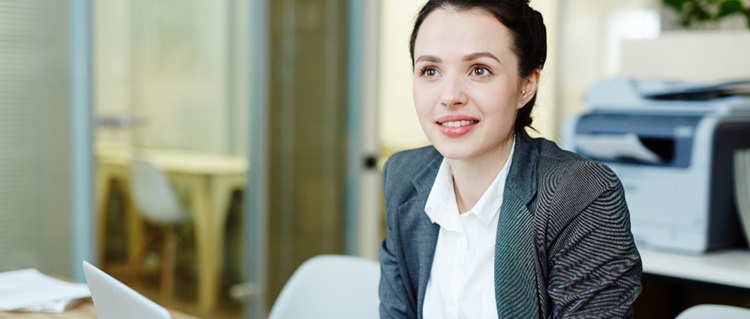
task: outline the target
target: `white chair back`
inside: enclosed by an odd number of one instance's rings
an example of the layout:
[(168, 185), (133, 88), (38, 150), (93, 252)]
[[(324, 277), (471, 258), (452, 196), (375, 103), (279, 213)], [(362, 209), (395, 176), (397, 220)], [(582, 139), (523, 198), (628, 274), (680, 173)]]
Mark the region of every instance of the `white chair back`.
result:
[(750, 309), (726, 305), (710, 304), (704, 304), (691, 307), (685, 310), (678, 315), (675, 319), (750, 319)]
[(160, 224), (181, 222), (188, 218), (188, 214), (185, 213), (173, 188), (169, 181), (163, 172), (151, 163), (144, 155), (136, 153), (133, 157), (131, 164), (131, 172), (130, 181), (131, 193), (137, 206), (139, 211), (147, 221)]
[(270, 312), (269, 319), (317, 318), (336, 319), (379, 319), (379, 308), (378, 287), (380, 276), (379, 262), (359, 257), (339, 255), (321, 255), (309, 259), (300, 266), (285, 285)]

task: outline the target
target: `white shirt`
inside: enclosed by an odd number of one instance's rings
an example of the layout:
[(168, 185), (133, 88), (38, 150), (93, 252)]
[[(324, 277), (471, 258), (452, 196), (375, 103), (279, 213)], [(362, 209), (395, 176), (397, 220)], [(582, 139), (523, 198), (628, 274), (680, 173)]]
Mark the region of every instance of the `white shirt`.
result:
[(439, 318), (498, 318), (495, 299), (494, 276), (494, 260), (496, 233), (505, 184), (512, 158), (514, 143), (507, 161), (492, 183), (472, 209), (459, 215), (454, 189), (452, 172), (448, 161), (443, 159), (425, 206), (425, 212), (433, 223), (437, 223), (440, 227), (435, 253), (427, 286), (423, 308), (424, 319)]

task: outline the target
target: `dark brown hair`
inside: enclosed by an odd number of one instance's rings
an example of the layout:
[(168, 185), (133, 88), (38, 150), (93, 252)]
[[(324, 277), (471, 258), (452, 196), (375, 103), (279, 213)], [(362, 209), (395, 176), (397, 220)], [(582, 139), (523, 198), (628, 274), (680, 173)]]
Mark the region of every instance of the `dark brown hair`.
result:
[[(441, 8), (450, 8), (461, 11), (476, 9), (483, 10), (491, 14), (510, 30), (512, 40), (512, 45), (511, 49), (517, 56), (519, 63), (518, 68), (520, 77), (524, 78), (532, 73), (537, 69), (541, 70), (545, 64), (547, 51), (546, 29), (541, 14), (529, 6), (528, 0), (429, 0), (422, 8), (417, 16), (411, 36), (409, 45), (411, 60), (414, 67), (414, 48), (417, 35), (420, 27), (426, 17), (435, 10)], [(514, 132), (524, 140), (529, 138), (525, 128), (531, 126), (532, 121), (531, 114), (536, 98), (536, 94), (519, 110), (514, 125)]]

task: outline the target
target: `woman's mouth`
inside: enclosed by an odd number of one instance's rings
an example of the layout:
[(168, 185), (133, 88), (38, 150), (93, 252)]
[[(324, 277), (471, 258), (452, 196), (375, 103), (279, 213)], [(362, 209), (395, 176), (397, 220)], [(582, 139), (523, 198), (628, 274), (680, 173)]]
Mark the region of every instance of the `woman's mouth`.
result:
[(469, 125), (477, 122), (478, 121), (463, 120), (461, 121), (454, 121), (438, 122), (439, 125), (447, 126), (448, 127), (455, 128)]
[(437, 124), (441, 133), (447, 137), (452, 138), (457, 138), (462, 136), (468, 133), (475, 128), (479, 121), (475, 119), (451, 119), (449, 120), (440, 120), (436, 121), (436, 125)]

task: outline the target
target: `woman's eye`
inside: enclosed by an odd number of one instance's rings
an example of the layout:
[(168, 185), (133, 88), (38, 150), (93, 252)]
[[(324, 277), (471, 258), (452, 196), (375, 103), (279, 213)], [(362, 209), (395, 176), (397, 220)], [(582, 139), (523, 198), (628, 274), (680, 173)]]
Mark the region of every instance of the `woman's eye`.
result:
[(472, 69), (471, 73), (473, 76), (484, 77), (491, 75), (491, 73), (489, 69), (485, 67), (481, 66), (477, 66)]
[(434, 77), (439, 75), (438, 71), (434, 68), (426, 67), (428, 68), (423, 68), (420, 75), (424, 77)]

